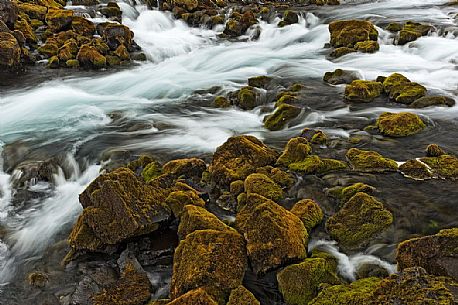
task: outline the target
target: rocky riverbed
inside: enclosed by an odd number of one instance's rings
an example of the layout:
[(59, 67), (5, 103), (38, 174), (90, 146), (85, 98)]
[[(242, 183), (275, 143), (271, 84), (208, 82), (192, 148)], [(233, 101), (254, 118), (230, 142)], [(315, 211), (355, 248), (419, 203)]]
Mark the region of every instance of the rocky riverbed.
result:
[(454, 304), (458, 302), (458, 189), (457, 92), (457, 3), (446, 1), (354, 1), (254, 2), (188, 0), (133, 2), (75, 1), (66, 3), (55, 0), (19, 1), (0, 0), (0, 297), (0, 304), (74, 305), (243, 304)]

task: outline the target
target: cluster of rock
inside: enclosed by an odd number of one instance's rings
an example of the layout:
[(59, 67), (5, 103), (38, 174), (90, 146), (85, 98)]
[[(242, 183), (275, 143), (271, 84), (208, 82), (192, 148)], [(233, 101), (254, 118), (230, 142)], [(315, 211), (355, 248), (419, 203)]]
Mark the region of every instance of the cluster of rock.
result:
[[(1, 0), (0, 5), (0, 70), (15, 71), (22, 69), (26, 65), (32, 64), (41, 59), (47, 59), (49, 68), (69, 67), (100, 68), (119, 65), (132, 59), (144, 61), (145, 57), (133, 40), (133, 32), (127, 27), (116, 22), (107, 22), (95, 24), (74, 11), (64, 8), (65, 2), (51, 0), (47, 1), (19, 1)], [(102, 13), (119, 21), (121, 13), (119, 6), (113, 2), (101, 8)]]

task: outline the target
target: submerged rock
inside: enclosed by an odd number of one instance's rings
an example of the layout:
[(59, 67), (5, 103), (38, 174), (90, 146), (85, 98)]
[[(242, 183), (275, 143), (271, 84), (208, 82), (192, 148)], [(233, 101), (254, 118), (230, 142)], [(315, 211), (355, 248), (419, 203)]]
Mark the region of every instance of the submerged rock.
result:
[(371, 238), (384, 231), (393, 221), (393, 216), (390, 211), (384, 208), (383, 204), (371, 196), (363, 192), (359, 192), (349, 199), (344, 205), (336, 214), (329, 218), (326, 224), (326, 228), (332, 238), (338, 241), (343, 247), (351, 249), (357, 248), (363, 244), (369, 242)]
[(378, 153), (374, 151), (361, 150), (357, 148), (352, 148), (347, 151), (346, 156), (352, 167), (357, 171), (370, 172), (396, 171), (398, 168), (396, 161), (384, 157)]
[(331, 72), (326, 72), (323, 78), (324, 81), (328, 83), (333, 85), (344, 84), (350, 84), (352, 81), (357, 80), (361, 78), (361, 75), (356, 71), (348, 70), (336, 69), (335, 71)]
[(451, 229), (445, 229), (434, 235), (426, 236), (412, 239), (404, 241), (398, 246), (396, 259), (398, 263), (398, 267), (401, 271), (407, 268), (415, 267), (416, 266), (424, 268), (429, 274), (441, 276), (448, 276), (453, 278), (458, 282), (458, 228), (453, 228)]
[(268, 130), (276, 131), (282, 129), (288, 122), (297, 117), (301, 113), (302, 109), (300, 107), (284, 103), (281, 103), (275, 110), (272, 114), (268, 115), (264, 118), (264, 125)]
[(424, 163), (429, 166), (429, 167), (435, 175), (441, 178), (448, 179), (458, 179), (458, 158), (454, 156), (449, 155), (441, 155), (437, 157), (429, 157), (421, 158), (420, 161)]
[(412, 22), (413, 21), (407, 21), (402, 28), (399, 33), (398, 44), (401, 45), (414, 41), (420, 37), (428, 34), (432, 28), (432, 26), (430, 25)]
[(374, 81), (359, 80), (355, 80), (345, 87), (344, 100), (352, 102), (371, 102), (377, 97), (381, 95), (383, 89), (383, 85), (381, 83)]
[(455, 105), (455, 101), (454, 99), (447, 96), (424, 96), (416, 100), (410, 104), (410, 107), (415, 108), (422, 108), (434, 106), (451, 107)]
[(309, 231), (322, 222), (324, 215), (322, 210), (318, 204), (314, 200), (310, 199), (302, 199), (295, 204), (291, 209), (291, 213), (295, 214), (303, 223), (308, 233)]
[(422, 119), (417, 115), (412, 113), (406, 112), (395, 113), (385, 112), (379, 116), (376, 122), (376, 125), (382, 134), (394, 137), (403, 137), (413, 135), (418, 133), (423, 130), (426, 126)]
[(280, 266), (286, 263), (296, 261), (305, 258), (307, 254), (307, 244), (308, 234), (301, 220), (296, 216), (271, 200), (254, 193), (247, 195), (246, 203), (236, 216), (236, 228), (244, 236), (247, 243), (247, 250), (251, 265), (254, 271), (259, 274)]

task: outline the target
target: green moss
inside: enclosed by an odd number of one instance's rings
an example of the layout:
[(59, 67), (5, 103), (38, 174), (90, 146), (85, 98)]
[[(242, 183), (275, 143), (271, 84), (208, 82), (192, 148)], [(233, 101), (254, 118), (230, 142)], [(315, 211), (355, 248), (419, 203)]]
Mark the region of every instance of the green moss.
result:
[(371, 102), (377, 97), (381, 95), (383, 87), (381, 83), (373, 81), (359, 80), (355, 80), (346, 86), (344, 95), (344, 99), (351, 102)]
[(202, 305), (218, 305), (218, 303), (204, 290), (206, 289), (199, 288), (194, 290), (190, 291), (176, 299), (166, 304), (169, 305), (193, 305), (197, 304)]
[(302, 172), (306, 174), (322, 174), (334, 171), (342, 170), (347, 168), (347, 165), (343, 162), (338, 160), (330, 159), (323, 159), (315, 155), (311, 155), (303, 160), (303, 161), (291, 163), (288, 167), (292, 170)]
[(220, 231), (229, 230), (234, 230), (229, 227), (220, 220), (213, 214), (209, 212), (204, 208), (199, 206), (193, 205), (187, 205), (183, 207), (183, 211), (181, 215), (180, 222), (178, 229), (178, 235), (180, 240), (184, 239), (188, 235), (195, 231), (200, 230), (207, 230), (207, 229)]
[(255, 193), (274, 201), (278, 201), (283, 198), (284, 195), (282, 189), (272, 180), (264, 174), (255, 173), (250, 175), (245, 179), (244, 186), (245, 191), (248, 195), (252, 193)]
[(384, 157), (378, 153), (374, 151), (361, 150), (356, 148), (352, 148), (347, 151), (346, 156), (352, 166), (355, 170), (367, 172), (377, 172), (392, 171), (396, 171), (398, 168), (396, 161)]
[(338, 241), (341, 246), (351, 249), (356, 248), (363, 244), (368, 242), (372, 238), (379, 233), (384, 231), (393, 221), (393, 217), (390, 211), (386, 210), (381, 202), (380, 202), (373, 197), (365, 193), (360, 192), (351, 197), (336, 214), (329, 218), (326, 224), (326, 228), (332, 238)]
[(425, 87), (417, 83), (409, 82), (405, 83), (395, 86), (393, 86), (390, 91), (389, 98), (399, 103), (406, 104), (411, 104), (416, 100), (424, 96), (427, 91)]
[(385, 30), (392, 32), (399, 32), (402, 28), (403, 26), (399, 23), (391, 22), (393, 23), (389, 23), (385, 28)]
[(295, 180), (293, 175), (284, 171), (279, 168), (274, 167), (270, 166), (266, 166), (257, 169), (256, 172), (265, 175), (271, 179), (276, 183), (282, 187), (284, 188), (288, 188), (292, 186), (293, 185)]
[(46, 13), (47, 13), (47, 9), (45, 6), (33, 4), (34, 3), (18, 3), (17, 7), (18, 5), (19, 12), (22, 12), (28, 15), (30, 19), (34, 19), (42, 21), (44, 21)]
[(315, 132), (310, 141), (311, 143), (316, 144), (326, 144), (328, 138), (326, 134), (320, 130), (319, 130)]
[(242, 193), (243, 193), (244, 189), (244, 181), (242, 180), (237, 180), (230, 183), (230, 185), (229, 190), (230, 188), (230, 193), (235, 196), (237, 196)]
[(327, 269), (328, 265), (325, 259), (321, 258), (310, 258), (301, 263), (288, 266), (277, 274), (277, 279), (280, 292), (281, 292), (286, 303), (292, 305), (307, 305), (318, 293), (320, 285), (324, 283), (331, 284), (338, 284), (340, 281), (333, 272)]
[(435, 144), (431, 144), (427, 146), (426, 151), (426, 155), (429, 157), (438, 157), (442, 155), (445, 155), (446, 153), (439, 145)]
[(170, 193), (165, 202), (169, 206), (175, 217), (180, 217), (183, 212), (186, 205), (192, 205), (200, 207), (205, 207), (205, 201), (201, 198), (199, 196), (198, 192), (191, 188), (188, 190), (177, 190)]
[(385, 93), (390, 94), (392, 88), (397, 87), (400, 85), (407, 84), (405, 83), (410, 83), (410, 80), (401, 74), (397, 73), (393, 73), (384, 80), (383, 84), (383, 88), (385, 92)]
[(79, 34), (80, 35), (91, 37), (95, 32), (95, 24), (90, 21), (82, 17), (78, 16), (73, 16), (72, 19), (72, 23), (71, 25), (74, 32)]
[(142, 176), (145, 182), (148, 182), (154, 178), (158, 177), (162, 173), (162, 169), (161, 165), (156, 161), (152, 161), (154, 162), (151, 162), (147, 165), (146, 166), (141, 173)]
[(316, 248), (314, 249), (313, 249), (311, 254), (311, 258), (320, 258), (325, 260), (326, 264), (325, 269), (329, 272), (333, 274), (336, 274), (337, 269), (338, 265), (338, 261), (336, 257), (329, 253)]
[(217, 96), (216, 98), (215, 96), (214, 102), (213, 102), (216, 107), (221, 108), (226, 108), (231, 106), (231, 103), (226, 97), (222, 96)]
[(331, 45), (336, 48), (341, 47), (347, 47), (351, 48), (358, 42), (370, 40), (377, 41), (378, 33), (374, 26), (369, 21), (357, 20), (349, 20), (347, 21), (334, 21), (329, 24), (329, 29), (331, 37)]
[(81, 46), (76, 58), (80, 63), (81, 66), (89, 68), (102, 68), (106, 66), (106, 59), (103, 55), (99, 53), (96, 48), (86, 44), (82, 46)]
[(248, 85), (252, 87), (255, 87), (265, 89), (268, 87), (272, 80), (272, 78), (267, 76), (257, 76), (248, 79)]
[(234, 230), (226, 230), (222, 231), (210, 230), (198, 230), (188, 235), (181, 241), (175, 251), (170, 293), (171, 298), (174, 299), (197, 287), (204, 287), (216, 290), (228, 292), (240, 286), (246, 269), (247, 263), (245, 244), (244, 238)]
[(287, 91), (280, 95), (280, 96), (275, 103), (275, 107), (278, 107), (283, 104), (291, 104), (296, 103), (298, 102), (298, 98), (295, 95), (291, 94)]
[(439, 177), (443, 178), (458, 179), (458, 158), (454, 156), (450, 155), (441, 155), (438, 157), (429, 157), (421, 158), (420, 161), (428, 165), (435, 175), (439, 176)]
[(48, 61), (47, 67), (53, 69), (59, 68), (59, 66), (60, 62), (58, 57), (56, 56), (52, 56)]
[(206, 163), (202, 159), (196, 158), (186, 158), (184, 159), (178, 159), (167, 162), (163, 167), (163, 171), (164, 173), (172, 175), (176, 177), (195, 178), (200, 180), (204, 171), (206, 170)]
[(338, 197), (342, 203), (346, 202), (357, 193), (359, 192), (370, 193), (375, 191), (375, 188), (369, 185), (360, 182), (349, 186), (342, 188), (340, 193)]
[(260, 305), (260, 303), (251, 292), (244, 287), (240, 286), (235, 289), (232, 290), (230, 294), (228, 303), (225, 305)]
[(107, 65), (110, 66), (117, 66), (121, 64), (121, 59), (117, 56), (109, 55), (104, 56), (106, 57)]
[(57, 32), (66, 28), (70, 26), (72, 21), (73, 14), (73, 10), (68, 10), (53, 8), (49, 8), (47, 13), (45, 17), (45, 20), (48, 25), (53, 31)]
[(284, 103), (279, 105), (275, 110), (273, 114), (269, 115), (264, 118), (264, 126), (268, 129), (274, 131), (282, 129), (289, 121), (297, 117), (302, 112), (302, 108)]
[(407, 112), (393, 113), (386, 112), (381, 114), (377, 120), (376, 124), (382, 134), (394, 137), (403, 137), (412, 135), (418, 133), (423, 130), (426, 126), (419, 116), (415, 114)]
[(309, 155), (312, 149), (306, 138), (300, 137), (296, 137), (290, 139), (286, 145), (283, 152), (277, 160), (277, 164), (287, 166), (292, 163), (299, 162), (305, 160)]
[(288, 87), (288, 91), (293, 92), (298, 92), (304, 89), (304, 85), (300, 83), (296, 83), (292, 84), (292, 85)]
[(323, 212), (318, 204), (314, 200), (310, 199), (302, 199), (295, 204), (291, 209), (291, 213), (295, 214), (303, 223), (308, 232), (317, 225), (322, 222), (324, 216)]
[(368, 40), (368, 41), (357, 42), (355, 45), (355, 49), (358, 51), (366, 53), (374, 53), (379, 50), (380, 47), (378, 43), (375, 41)]
[(59, 49), (58, 45), (54, 42), (47, 42), (41, 46), (37, 49), (39, 53), (44, 55), (48, 57), (56, 56)]
[(271, 200), (256, 194), (252, 193), (247, 196), (246, 203), (236, 215), (236, 228), (245, 238), (247, 245), (246, 247), (253, 271), (257, 273), (263, 273), (286, 263), (306, 258), (307, 253), (307, 244), (308, 234), (303, 224), (299, 218)]
[(125, 166), (134, 172), (140, 175), (144, 168), (148, 165), (153, 162), (157, 162), (154, 159), (149, 156), (145, 155), (140, 155), (137, 159), (130, 162)]
[(404, 25), (402, 29), (399, 33), (398, 43), (399, 45), (403, 45), (407, 43), (415, 40), (422, 36), (427, 35), (429, 31), (433, 28), (429, 25), (407, 21)]
[(409, 160), (401, 165), (398, 170), (405, 176), (416, 180), (420, 180), (431, 179), (433, 175), (432, 176), (432, 172), (429, 169), (424, 163), (420, 162), (417, 160)]
[(237, 105), (241, 108), (245, 110), (250, 110), (258, 106), (258, 98), (257, 93), (253, 87), (248, 86), (240, 89), (238, 93), (238, 101), (237, 99), (238, 104)]

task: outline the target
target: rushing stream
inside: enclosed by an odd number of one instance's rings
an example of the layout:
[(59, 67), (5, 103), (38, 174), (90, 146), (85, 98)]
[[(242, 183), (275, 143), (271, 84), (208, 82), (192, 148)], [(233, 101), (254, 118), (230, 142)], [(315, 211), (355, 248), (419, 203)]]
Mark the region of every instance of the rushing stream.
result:
[[(64, 160), (53, 185), (31, 183), (28, 187), (38, 196), (13, 204), (13, 182), (20, 173), (2, 171), (4, 161), (0, 159), (0, 221), (1, 225), (0, 262), (0, 282), (4, 285), (13, 280), (19, 267), (27, 262), (39, 261), (49, 245), (65, 238), (59, 234), (67, 231), (81, 210), (77, 195), (99, 174), (101, 157), (111, 151), (154, 152), (164, 161), (177, 156), (207, 156), (233, 134), (251, 134), (278, 148), (306, 126), (320, 127), (332, 136), (348, 138), (355, 130), (347, 126), (362, 126), (384, 111), (400, 111), (380, 104), (354, 109), (341, 102), (342, 86), (330, 87), (321, 83), (322, 74), (337, 68), (356, 70), (366, 79), (398, 72), (436, 92), (458, 98), (458, 45), (457, 6), (446, 5), (449, 0), (383, 0), (375, 2), (353, 0), (336, 7), (328, 7), (304, 13), (297, 24), (279, 28), (273, 23), (260, 22), (260, 37), (254, 40), (254, 30), (237, 42), (218, 39), (223, 27), (211, 29), (191, 28), (168, 13), (146, 9), (145, 5), (132, 6), (128, 3), (120, 3), (124, 18), (123, 22), (135, 32), (135, 39), (148, 57), (148, 62), (112, 73), (82, 73), (48, 80), (39, 78), (23, 87), (18, 79), (12, 86), (0, 86), (0, 144), (21, 143), (43, 157), (61, 156)], [(304, 82), (318, 103), (287, 129), (271, 132), (262, 127), (264, 114), (262, 107), (247, 112), (237, 108), (219, 109), (211, 106), (215, 93), (220, 94), (235, 90), (246, 84), (247, 78), (265, 74)], [(404, 46), (394, 45), (389, 32), (378, 27), (380, 48), (375, 54), (353, 53), (333, 61), (326, 59), (325, 43), (329, 42), (328, 22), (337, 19), (369, 19), (377, 23), (411, 20), (432, 23), (437, 31)], [(396, 146), (380, 141), (373, 145), (398, 161), (405, 161), (433, 141), (453, 151), (458, 152), (458, 142), (454, 136), (458, 130), (458, 105), (451, 108), (430, 108), (413, 111), (427, 118), (437, 129), (426, 133), (419, 143), (401, 142), (409, 151), (398, 152)], [(369, 262), (379, 265), (391, 272), (396, 271), (388, 254), (381, 260), (385, 252), (344, 255), (333, 242), (320, 240), (313, 242), (338, 258), (340, 273), (353, 281), (358, 264)], [(417, 193), (411, 192), (412, 200), (421, 200), (423, 194), (436, 191), (440, 198), (435, 206), (425, 205), (426, 214), (448, 226), (456, 221), (444, 210), (452, 205), (456, 191), (438, 192), (434, 183)], [(408, 231), (422, 230), (427, 225), (420, 216), (418, 223), (398, 224)], [(400, 191), (386, 196), (386, 200), (407, 195)], [(397, 177), (383, 183), (389, 188), (396, 184)], [(387, 247), (404, 233), (393, 233), (393, 240), (388, 240)], [(407, 203), (401, 210), (411, 209)], [(11, 301), (0, 304), (17, 304)]]

